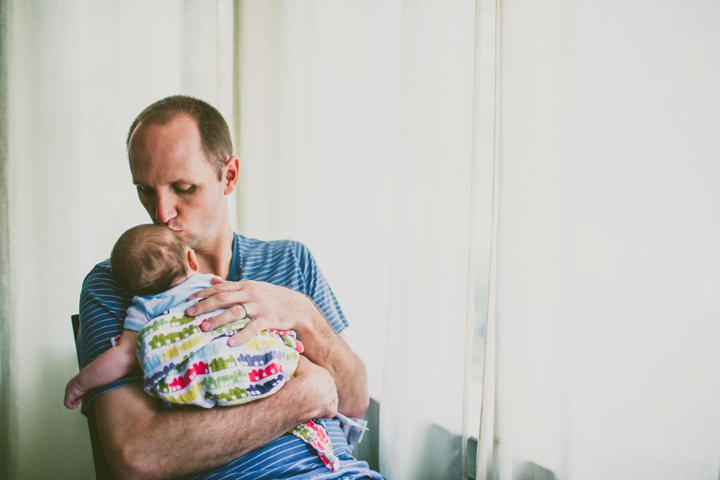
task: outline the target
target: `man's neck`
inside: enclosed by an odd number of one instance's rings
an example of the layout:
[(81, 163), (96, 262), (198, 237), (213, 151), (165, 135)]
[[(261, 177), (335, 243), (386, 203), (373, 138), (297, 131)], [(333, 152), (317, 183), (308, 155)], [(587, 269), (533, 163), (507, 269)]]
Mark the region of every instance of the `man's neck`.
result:
[(228, 279), (232, 256), (233, 234), (232, 229), (228, 226), (213, 244), (207, 245), (200, 249), (195, 250), (200, 272), (213, 274), (219, 276), (224, 279)]

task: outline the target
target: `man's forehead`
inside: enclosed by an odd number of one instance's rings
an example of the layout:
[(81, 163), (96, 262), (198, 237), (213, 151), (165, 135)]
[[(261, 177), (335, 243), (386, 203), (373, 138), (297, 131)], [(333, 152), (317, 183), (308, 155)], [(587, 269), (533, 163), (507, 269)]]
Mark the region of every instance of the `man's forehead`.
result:
[(130, 167), (135, 183), (142, 183), (143, 177), (151, 176), (155, 177), (162, 176), (166, 181), (168, 177), (178, 180), (185, 180), (193, 178), (202, 173), (204, 169), (212, 169), (203, 150), (198, 131), (194, 119), (184, 114), (164, 124), (140, 124), (131, 137), (129, 152)]
[(201, 147), (201, 140), (198, 125), (194, 118), (182, 112), (168, 119), (159, 119), (155, 121), (151, 119), (140, 122), (136, 127), (131, 135), (129, 143), (129, 152), (137, 154), (149, 150), (170, 150), (187, 146)]
[(203, 158), (198, 156), (186, 156), (180, 157), (169, 155), (168, 156), (149, 158), (131, 158), (130, 167), (133, 182), (146, 184), (150, 182), (172, 183), (181, 182), (190, 182), (195, 183), (206, 176), (214, 176), (214, 171), (207, 161)]
[(159, 175), (150, 175), (145, 171), (136, 171), (131, 168), (132, 180), (134, 185), (145, 185), (149, 186), (157, 184), (166, 184), (170, 185), (175, 184), (193, 184), (198, 182), (198, 178), (195, 176), (183, 174), (182, 172), (166, 171), (163, 172)]

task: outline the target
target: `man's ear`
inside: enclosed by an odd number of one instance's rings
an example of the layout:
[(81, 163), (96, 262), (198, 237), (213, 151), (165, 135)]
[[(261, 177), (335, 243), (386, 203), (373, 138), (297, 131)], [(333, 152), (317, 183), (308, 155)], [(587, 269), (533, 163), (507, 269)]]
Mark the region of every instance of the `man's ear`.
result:
[(188, 263), (190, 267), (194, 272), (198, 272), (199, 270), (199, 264), (196, 257), (195, 253), (193, 249), (188, 248), (187, 253), (187, 257)]
[(235, 156), (231, 156), (227, 161), (223, 169), (224, 176), (223, 180), (225, 183), (224, 195), (228, 195), (233, 192), (236, 186), (239, 179), (239, 159)]

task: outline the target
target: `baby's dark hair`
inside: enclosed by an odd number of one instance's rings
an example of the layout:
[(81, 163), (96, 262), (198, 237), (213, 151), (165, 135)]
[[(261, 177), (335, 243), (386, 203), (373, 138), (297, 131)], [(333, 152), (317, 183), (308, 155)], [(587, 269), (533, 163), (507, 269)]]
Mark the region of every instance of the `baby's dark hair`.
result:
[(110, 262), (113, 273), (116, 278), (129, 293), (141, 296), (157, 294), (169, 289), (176, 279), (186, 276), (186, 244), (178, 234), (165, 225), (146, 224), (134, 227), (123, 233), (114, 246), (111, 255)]

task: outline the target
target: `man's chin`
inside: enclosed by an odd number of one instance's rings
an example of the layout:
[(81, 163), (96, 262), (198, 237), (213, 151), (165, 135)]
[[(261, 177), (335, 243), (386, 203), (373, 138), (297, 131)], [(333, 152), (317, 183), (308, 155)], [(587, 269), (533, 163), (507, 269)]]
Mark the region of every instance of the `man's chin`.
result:
[(176, 233), (183, 239), (188, 246), (189, 247), (193, 249), (197, 249), (198, 245), (198, 243), (197, 238), (192, 235), (189, 234), (185, 231), (181, 231)]

